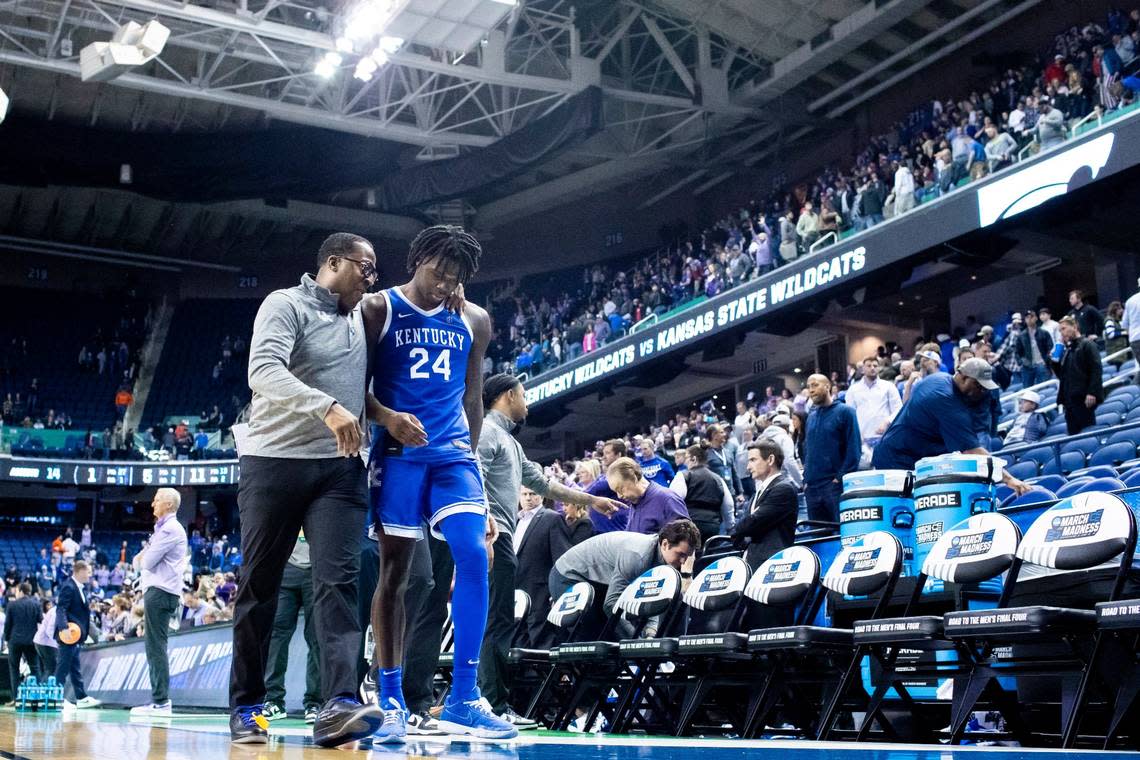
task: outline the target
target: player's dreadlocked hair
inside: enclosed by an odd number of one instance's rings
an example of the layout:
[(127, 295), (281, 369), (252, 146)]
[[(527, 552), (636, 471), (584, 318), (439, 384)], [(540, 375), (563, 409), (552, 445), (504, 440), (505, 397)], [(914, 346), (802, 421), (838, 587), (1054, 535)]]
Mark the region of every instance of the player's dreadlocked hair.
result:
[(477, 272), (482, 249), (478, 241), (461, 227), (456, 225), (435, 225), (425, 229), (418, 234), (411, 243), (407, 263), (408, 272), (413, 272), (423, 263), (436, 257), (455, 263), (458, 267), (458, 278), (461, 283), (466, 282)]

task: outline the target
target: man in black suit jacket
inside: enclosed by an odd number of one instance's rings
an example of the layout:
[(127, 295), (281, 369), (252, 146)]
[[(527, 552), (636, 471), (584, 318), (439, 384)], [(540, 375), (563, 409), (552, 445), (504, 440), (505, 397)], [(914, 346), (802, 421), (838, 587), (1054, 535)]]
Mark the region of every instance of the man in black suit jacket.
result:
[(737, 524), (732, 533), (735, 543), (742, 547), (749, 538), (744, 559), (753, 571), (774, 554), (793, 543), (798, 509), (797, 491), (786, 476), (782, 474), (783, 454), (778, 443), (762, 437), (748, 447), (748, 469), (756, 484), (756, 494), (743, 517)]
[(42, 607), (36, 599), (32, 598), (32, 586), (25, 581), (16, 588), (16, 597), (8, 606), (3, 631), (3, 639), (8, 643), (9, 657), (9, 668), (12, 699), (15, 700), (21, 680), (20, 673), (20, 662), (22, 657), (26, 661), (32, 673), (38, 672), (38, 660), (34, 642), (35, 633), (43, 617)]
[[(56, 615), (56, 639), (59, 644), (58, 661), (55, 674), (57, 684), (66, 688), (66, 681), (70, 677), (74, 693), (74, 702), (65, 701), (64, 707), (85, 708), (98, 707), (102, 702), (87, 695), (80, 668), (80, 650), (89, 632), (90, 613), (84, 588), (90, 577), (90, 566), (80, 559), (73, 564), (72, 577), (61, 584)], [(80, 639), (74, 644), (65, 644), (60, 638), (60, 633), (68, 627), (69, 623), (75, 623), (80, 629)]]
[(520, 510), (514, 538), (517, 561), (516, 587), (526, 591), (532, 601), (526, 627), (529, 646), (547, 649), (553, 642), (553, 632), (546, 621), (551, 605), (548, 588), (548, 576), (555, 563), (570, 546), (567, 528), (561, 515), (542, 506), (542, 497), (524, 485), (519, 496)]

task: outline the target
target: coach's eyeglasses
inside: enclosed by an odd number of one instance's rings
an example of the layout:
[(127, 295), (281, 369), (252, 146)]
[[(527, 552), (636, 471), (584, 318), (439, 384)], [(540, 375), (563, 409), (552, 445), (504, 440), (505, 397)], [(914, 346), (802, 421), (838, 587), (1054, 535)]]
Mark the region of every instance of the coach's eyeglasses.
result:
[(358, 265), (362, 276), (365, 280), (373, 282), (378, 278), (378, 273), (374, 264), (367, 260), (353, 258), (345, 256), (339, 256), (343, 259), (354, 263)]

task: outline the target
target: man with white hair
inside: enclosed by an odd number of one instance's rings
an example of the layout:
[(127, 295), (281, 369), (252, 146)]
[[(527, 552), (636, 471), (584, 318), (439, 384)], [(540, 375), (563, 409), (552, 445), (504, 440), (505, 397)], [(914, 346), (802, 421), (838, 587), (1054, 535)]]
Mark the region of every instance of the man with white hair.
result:
[(133, 563), (141, 572), (140, 587), (143, 591), (145, 644), (152, 694), (151, 704), (136, 707), (131, 710), (131, 716), (154, 717), (168, 717), (173, 713), (169, 693), (169, 665), (167, 646), (170, 620), (178, 609), (183, 582), (182, 578), (189, 556), (188, 542), (185, 530), (175, 517), (181, 502), (180, 492), (172, 488), (160, 488), (156, 492), (151, 504), (155, 520), (155, 531), (145, 546), (133, 559)]

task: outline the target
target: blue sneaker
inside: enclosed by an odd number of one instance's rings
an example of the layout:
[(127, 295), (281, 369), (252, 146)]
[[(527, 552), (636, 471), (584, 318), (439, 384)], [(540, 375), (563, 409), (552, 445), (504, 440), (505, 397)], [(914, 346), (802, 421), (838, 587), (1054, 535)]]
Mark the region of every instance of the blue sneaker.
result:
[(439, 719), (439, 728), (449, 734), (470, 736), (487, 739), (510, 739), (519, 736), (517, 728), (494, 714), (489, 702), (484, 698), (464, 702), (447, 700)]
[(373, 734), (372, 739), (372, 744), (402, 744), (406, 741), (407, 729), (407, 714), (394, 699), (389, 698), (386, 704), (381, 706), (383, 721)]

